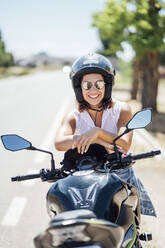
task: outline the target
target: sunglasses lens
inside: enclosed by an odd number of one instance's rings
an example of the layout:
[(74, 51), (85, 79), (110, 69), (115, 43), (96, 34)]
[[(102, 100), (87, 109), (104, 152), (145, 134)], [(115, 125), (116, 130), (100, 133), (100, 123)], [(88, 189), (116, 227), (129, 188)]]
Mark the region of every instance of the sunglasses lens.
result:
[(95, 85), (98, 90), (100, 90), (104, 88), (104, 83), (105, 85), (104, 81), (100, 80), (101, 81), (96, 81)]
[(87, 81), (84, 81), (82, 84), (82, 88), (85, 90), (89, 90), (92, 86), (92, 83)]

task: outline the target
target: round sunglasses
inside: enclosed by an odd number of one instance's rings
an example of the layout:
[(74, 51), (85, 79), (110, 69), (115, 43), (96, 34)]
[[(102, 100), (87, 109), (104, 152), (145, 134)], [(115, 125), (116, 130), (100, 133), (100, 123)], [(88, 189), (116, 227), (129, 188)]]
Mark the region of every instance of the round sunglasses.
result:
[(103, 80), (100, 80), (96, 81), (93, 85), (92, 82), (88, 81), (83, 81), (81, 85), (84, 90), (89, 90), (93, 87), (91, 86), (95, 86), (96, 89), (100, 90), (104, 88), (105, 82)]

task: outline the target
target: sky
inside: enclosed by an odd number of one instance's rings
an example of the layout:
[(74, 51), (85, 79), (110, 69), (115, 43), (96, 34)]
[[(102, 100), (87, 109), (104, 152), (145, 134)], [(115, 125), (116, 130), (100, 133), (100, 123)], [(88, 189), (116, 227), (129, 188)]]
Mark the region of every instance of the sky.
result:
[(8, 52), (12, 52), (16, 58), (26, 57), (41, 52), (45, 52), (53, 56), (62, 57), (70, 56), (75, 57), (80, 56), (86, 53), (95, 51), (101, 47), (101, 43), (96, 28), (91, 27), (93, 13), (101, 10), (105, 7), (106, 0), (31, 0), (0, 0), (0, 29), (2, 33), (2, 37), (5, 42), (6, 48)]

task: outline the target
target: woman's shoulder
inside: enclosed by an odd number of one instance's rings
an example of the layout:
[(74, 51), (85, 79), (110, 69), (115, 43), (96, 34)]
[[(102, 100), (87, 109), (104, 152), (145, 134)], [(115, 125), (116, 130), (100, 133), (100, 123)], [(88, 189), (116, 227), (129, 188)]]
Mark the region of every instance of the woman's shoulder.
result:
[(62, 119), (62, 123), (64, 124), (65, 123), (75, 123), (76, 119), (75, 112), (76, 111), (72, 110), (68, 113), (65, 113)]
[(79, 112), (75, 107), (70, 113), (70, 118), (74, 118), (76, 121), (80, 116), (81, 112)]
[(131, 110), (130, 105), (126, 102), (115, 99), (113, 99), (113, 101), (112, 105), (110, 109), (108, 109), (108, 112), (112, 119), (113, 117), (116, 123), (119, 123), (117, 122), (123, 119), (126, 120), (124, 119), (128, 120), (128, 118), (131, 118), (132, 114), (131, 115)]
[(127, 111), (130, 112), (131, 110), (131, 109), (130, 105), (126, 102), (115, 99), (113, 99), (112, 105), (112, 109), (116, 109), (115, 110), (117, 109), (121, 111), (119, 112), (123, 111)]
[(127, 102), (122, 102), (120, 111), (120, 115), (119, 120), (120, 120), (125, 123), (123, 124), (126, 125), (126, 123), (130, 120), (132, 116), (132, 112), (131, 107)]
[(122, 102), (121, 107), (121, 112), (128, 113), (132, 113), (131, 106), (130, 107), (129, 103), (125, 102)]
[(87, 118), (88, 114), (89, 115), (88, 111), (84, 110), (82, 111), (76, 110), (78, 109), (73, 109), (73, 112), (72, 110), (71, 114), (75, 119), (75, 120)]

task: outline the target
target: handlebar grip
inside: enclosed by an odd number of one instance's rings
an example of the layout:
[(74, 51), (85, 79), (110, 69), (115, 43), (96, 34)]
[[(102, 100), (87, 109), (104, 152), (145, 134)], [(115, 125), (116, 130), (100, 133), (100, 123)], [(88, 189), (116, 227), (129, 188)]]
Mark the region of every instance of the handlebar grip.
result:
[(40, 178), (40, 174), (28, 174), (30, 175), (20, 176), (12, 177), (11, 180), (12, 182), (17, 181), (29, 180), (30, 179)]
[(157, 151), (153, 151), (149, 152), (136, 155), (133, 155), (132, 158), (134, 160), (142, 159), (152, 157), (160, 154), (162, 152), (159, 150), (155, 150)]

